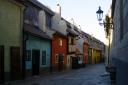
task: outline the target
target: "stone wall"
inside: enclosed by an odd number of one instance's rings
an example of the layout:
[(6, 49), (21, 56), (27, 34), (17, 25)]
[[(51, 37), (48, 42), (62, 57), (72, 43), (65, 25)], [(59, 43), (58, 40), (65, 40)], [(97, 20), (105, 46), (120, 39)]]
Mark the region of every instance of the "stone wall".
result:
[(127, 11), (128, 5), (128, 0), (116, 0), (115, 7), (114, 15), (113, 20), (114, 24), (113, 39), (111, 50), (110, 56), (112, 57), (112, 62), (113, 64), (116, 68), (116, 73), (117, 85), (124, 85), (128, 84), (128, 77), (127, 79), (128, 73), (128, 25), (127, 27), (128, 23), (128, 9)]

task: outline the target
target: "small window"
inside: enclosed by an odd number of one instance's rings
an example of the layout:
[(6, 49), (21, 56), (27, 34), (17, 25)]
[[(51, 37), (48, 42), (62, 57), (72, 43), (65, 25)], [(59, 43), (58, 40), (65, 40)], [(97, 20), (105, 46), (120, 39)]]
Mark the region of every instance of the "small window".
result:
[(25, 23), (30, 24), (36, 26), (38, 26), (39, 22), (38, 21), (38, 10), (35, 10), (32, 6), (28, 6), (26, 10), (25, 9), (25, 14), (24, 21)]
[(57, 64), (59, 61), (59, 57), (57, 53), (55, 56), (55, 60)]
[(46, 13), (46, 27), (52, 28), (51, 27), (51, 18), (50, 14)]
[(26, 55), (25, 60), (27, 61), (31, 61), (31, 50), (26, 50)]
[(68, 43), (71, 44), (71, 37), (68, 38)]
[(76, 44), (76, 40), (77, 39), (73, 38), (73, 44)]
[(59, 42), (59, 46), (62, 46), (62, 39), (60, 37)]
[(79, 62), (81, 59), (81, 57), (78, 57)]
[(64, 54), (59, 54), (59, 61), (64, 61)]
[(42, 51), (42, 65), (46, 65), (46, 51)]
[(71, 40), (71, 44), (74, 44), (74, 40), (72, 36)]

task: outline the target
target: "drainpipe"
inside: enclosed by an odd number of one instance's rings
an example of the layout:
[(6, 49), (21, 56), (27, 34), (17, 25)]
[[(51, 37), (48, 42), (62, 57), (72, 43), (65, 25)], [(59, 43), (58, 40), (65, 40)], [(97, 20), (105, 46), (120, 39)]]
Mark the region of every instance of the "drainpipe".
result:
[(24, 16), (26, 9), (25, 7), (23, 14), (23, 23), (22, 34), (23, 32), (22, 39), (22, 49), (23, 47), (22, 51), (23, 55), (22, 56), (22, 76), (24, 80), (25, 78), (25, 58), (26, 54), (25, 56), (26, 52), (26, 43), (28, 39), (28, 34), (25, 38), (25, 32), (24, 34), (25, 23), (24, 22), (25, 18), (25, 14)]
[(25, 62), (26, 50), (26, 44), (28, 39), (28, 35), (27, 33), (25, 37), (25, 34), (23, 30), (23, 51), (22, 64), (22, 69), (23, 75), (22, 73), (23, 77), (24, 80), (25, 76)]
[(23, 51), (22, 60), (22, 76), (24, 80), (25, 76), (25, 49), (26, 49), (24, 37), (24, 31), (22, 31), (23, 33), (23, 46), (22, 44), (23, 48), (23, 49), (22, 53)]
[(24, 16), (25, 10), (24, 8), (23, 15), (23, 22), (22, 35), (22, 54), (23, 52), (22, 59), (22, 77), (24, 80), (25, 76), (25, 47), (26, 49), (25, 42), (24, 38), (25, 40), (24, 35)]
[(52, 40), (50, 40), (51, 47), (51, 51), (50, 62), (50, 73), (52, 73)]

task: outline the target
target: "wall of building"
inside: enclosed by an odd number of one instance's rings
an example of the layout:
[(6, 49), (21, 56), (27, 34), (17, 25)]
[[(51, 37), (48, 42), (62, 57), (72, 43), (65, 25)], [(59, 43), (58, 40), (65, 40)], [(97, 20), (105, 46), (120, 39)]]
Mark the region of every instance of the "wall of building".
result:
[(92, 54), (92, 62), (93, 64), (98, 63), (100, 63), (102, 58), (101, 54), (101, 50), (93, 49)]
[[(26, 50), (30, 50), (31, 52), (31, 56), (32, 54), (32, 50), (39, 50), (40, 52), (40, 60), (39, 58), (40, 62), (39, 60), (40, 64), (40, 70), (42, 67), (42, 71), (43, 70), (49, 69), (48, 72), (50, 71), (50, 67), (51, 53), (51, 41), (49, 40), (44, 39), (32, 36), (33, 35), (29, 35), (28, 38), (26, 45)], [(26, 70), (31, 70), (32, 68), (32, 55), (30, 61), (26, 61)], [(42, 65), (42, 51), (46, 51), (46, 65)]]
[(77, 53), (78, 60), (78, 64), (82, 65), (84, 62), (84, 52), (83, 48), (85, 48), (83, 46), (84, 40), (81, 36), (80, 39), (76, 40), (76, 47), (78, 52)]
[(108, 57), (109, 44), (109, 40), (110, 39), (106, 38), (105, 43), (105, 58), (104, 56), (105, 60), (105, 66), (108, 66), (108, 59), (109, 55)]
[[(64, 54), (64, 59), (63, 57), (64, 60), (63, 65), (64, 63), (64, 68), (66, 68), (67, 60), (67, 38), (66, 38), (60, 34), (59, 33), (55, 33), (52, 40), (52, 67), (53, 71), (58, 71), (58, 63), (56, 61), (56, 54)], [(59, 42), (60, 38), (62, 41), (62, 46), (58, 45), (60, 44), (60, 40)]]
[(67, 69), (71, 69), (72, 67), (72, 57), (76, 57), (76, 53), (75, 55), (76, 49), (76, 36), (68, 35), (68, 41), (67, 39), (68, 43), (67, 41), (68, 46), (67, 51), (68, 52), (67, 55)]
[(88, 58), (89, 46), (87, 43), (84, 43), (83, 47), (84, 55), (84, 64), (88, 64)]
[(83, 55), (83, 47), (84, 39), (81, 37), (80, 39), (76, 40), (76, 46)]
[(88, 55), (88, 64), (92, 64), (92, 52), (93, 52), (92, 48), (89, 48)]
[(95, 64), (96, 62), (96, 49), (93, 48), (92, 51), (92, 64)]
[(128, 23), (128, 9), (127, 11), (128, 5), (128, 0), (116, 0), (115, 7), (114, 15), (113, 19), (114, 23), (113, 38), (112, 46), (111, 51), (111, 55), (110, 55), (112, 58), (112, 62), (113, 64), (116, 68), (116, 79), (117, 85), (124, 85), (128, 84), (128, 77), (127, 79), (128, 73), (128, 56), (127, 58), (128, 52), (127, 53), (128, 49), (128, 25), (127, 27)]
[(20, 6), (17, 5), (17, 4), (10, 2), (12, 1), (6, 0), (0, 0), (0, 31), (1, 29), (0, 34), (0, 45), (4, 45), (5, 52), (4, 57), (4, 66), (5, 76), (7, 76), (8, 78), (10, 70), (11, 69), (10, 66), (10, 47), (13, 46), (20, 47), (21, 49), (22, 39), (22, 27), (23, 11)]

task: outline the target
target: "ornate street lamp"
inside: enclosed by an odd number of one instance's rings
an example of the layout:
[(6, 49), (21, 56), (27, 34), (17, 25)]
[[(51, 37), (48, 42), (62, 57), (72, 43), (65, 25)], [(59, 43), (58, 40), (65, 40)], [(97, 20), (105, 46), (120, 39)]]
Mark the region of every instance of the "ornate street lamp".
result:
[(110, 72), (110, 78), (113, 80), (117, 79), (116, 78), (116, 68), (115, 67), (110, 65), (110, 39), (111, 41), (110, 37), (111, 39), (110, 35), (111, 37), (111, 33), (110, 29), (113, 29), (113, 25), (111, 17), (110, 17), (107, 15), (106, 14), (105, 21), (104, 20), (102, 24), (100, 21), (102, 21), (103, 15), (103, 10), (102, 12), (101, 7), (99, 7), (98, 11), (95, 13), (97, 13), (97, 17), (100, 25), (104, 25), (105, 30), (106, 34), (107, 37), (109, 42), (107, 43), (109, 44), (108, 47), (108, 59), (107, 63), (108, 61), (108, 66), (106, 66), (106, 71)]
[(106, 38), (107, 37), (109, 41), (108, 46), (108, 62), (107, 60), (108, 64), (108, 68), (110, 65), (110, 59), (109, 61), (110, 57), (110, 38), (111, 32), (110, 34), (110, 29), (112, 29), (113, 24), (111, 18), (107, 15), (106, 14), (105, 19), (102, 24), (100, 21), (102, 21), (103, 15), (103, 10), (102, 12), (100, 5), (99, 8), (97, 12), (96, 11), (97, 17), (97, 18), (99, 22), (100, 25), (104, 25), (105, 30), (106, 34)]
[(107, 14), (106, 17), (105, 22), (104, 20), (102, 24), (100, 21), (102, 21), (103, 15), (103, 10), (102, 12), (100, 5), (98, 11), (96, 11), (97, 17), (98, 20), (100, 25), (104, 25), (104, 28), (112, 28), (113, 23), (112, 22), (110, 19), (110, 18)]
[[(101, 22), (103, 17), (103, 10), (102, 12), (100, 5), (98, 11), (96, 11), (97, 17), (98, 20), (100, 25), (104, 25), (105, 30), (106, 34), (106, 38), (107, 36), (109, 41), (108, 50), (108, 57), (107, 61), (108, 63), (107, 67), (111, 66), (110, 65), (110, 60), (109, 62), (110, 57), (109, 59), (110, 55), (109, 56), (110, 52), (110, 19), (108, 15), (105, 17), (105, 22), (104, 20), (102, 24)], [(106, 70), (107, 70), (107, 69), (106, 68)]]
[(103, 17), (103, 10), (102, 12), (100, 5), (99, 8), (97, 12), (95, 13), (97, 13), (97, 17), (98, 21), (101, 21)]
[(102, 24), (101, 22), (103, 17), (103, 10), (102, 12), (100, 5), (98, 11), (96, 11), (98, 22), (99, 20), (99, 23), (101, 26), (104, 25), (106, 36), (107, 37), (111, 36), (110, 35), (110, 29), (114, 28), (113, 27), (113, 25), (111, 17), (110, 18), (107, 14), (105, 17), (105, 21), (104, 19)]

